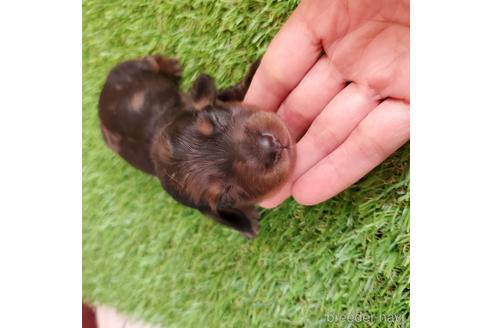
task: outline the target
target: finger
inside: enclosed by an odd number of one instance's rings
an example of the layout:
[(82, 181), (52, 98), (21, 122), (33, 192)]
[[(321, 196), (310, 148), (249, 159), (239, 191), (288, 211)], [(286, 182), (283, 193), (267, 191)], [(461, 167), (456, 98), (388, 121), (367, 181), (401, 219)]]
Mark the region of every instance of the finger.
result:
[(277, 113), (286, 124), (294, 140), (298, 140), (304, 134), (311, 123), (338, 92), (339, 92), (345, 87), (346, 81), (324, 54), (316, 63), (291, 93), (287, 97), (280, 106)]
[(296, 164), (292, 174), (294, 181), (308, 170), (323, 158), (329, 154), (344, 141), (357, 126), (379, 103), (379, 96), (370, 89), (362, 85), (351, 83), (338, 94), (335, 97), (324, 109), (320, 115), (314, 120), (310, 128), (296, 146), (296, 151), (298, 155), (296, 159)]
[(329, 155), (318, 163), (295, 182), (292, 188), (292, 194), (299, 203), (306, 205), (314, 205), (332, 197), (360, 179), (405, 143), (409, 138), (409, 104), (403, 101), (391, 100), (386, 100), (373, 110), (359, 125), (352, 133), (347, 140)]
[(280, 190), (270, 197), (260, 202), (258, 205), (264, 208), (272, 208), (276, 207), (289, 197), (291, 193), (292, 181), (288, 181)]
[(328, 56), (333, 64), (346, 79), (363, 83), (376, 90), (384, 97), (389, 97), (409, 101), (409, 27), (375, 21), (369, 21), (356, 30), (348, 34), (337, 42), (335, 46), (327, 50)]
[(244, 101), (245, 103), (256, 106), (264, 110), (271, 111), (276, 111), (289, 92), (299, 83), (302, 78), (314, 64), (320, 55), (322, 49), (320, 36), (314, 34), (303, 12), (307, 9), (305, 4), (301, 3), (274, 38), (268, 48), (253, 79)]

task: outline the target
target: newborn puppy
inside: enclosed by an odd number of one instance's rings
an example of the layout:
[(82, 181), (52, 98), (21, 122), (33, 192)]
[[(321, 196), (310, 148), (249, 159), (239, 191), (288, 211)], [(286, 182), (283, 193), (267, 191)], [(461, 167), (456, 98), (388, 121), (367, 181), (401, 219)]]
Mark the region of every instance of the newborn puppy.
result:
[(140, 59), (127, 61), (116, 66), (110, 73), (101, 93), (99, 103), (99, 115), (103, 137), (107, 145), (133, 166), (149, 174), (157, 176), (165, 190), (178, 202), (198, 210), (222, 224), (234, 228), (250, 239), (257, 234), (259, 218), (254, 205), (281, 186), (285, 181), (292, 167), (293, 155), (293, 143), (286, 127), (275, 114), (261, 111), (241, 103), (259, 63), (253, 64), (245, 78), (237, 85), (218, 91), (211, 77), (204, 74), (199, 76), (188, 93), (179, 91), (181, 67), (177, 60), (159, 56), (151, 56)]

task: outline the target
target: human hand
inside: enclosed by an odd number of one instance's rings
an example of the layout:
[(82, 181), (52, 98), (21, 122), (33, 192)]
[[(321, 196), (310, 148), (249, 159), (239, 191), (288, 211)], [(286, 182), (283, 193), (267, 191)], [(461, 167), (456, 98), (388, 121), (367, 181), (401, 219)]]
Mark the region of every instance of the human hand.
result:
[(301, 204), (312, 205), (331, 198), (357, 181), (409, 140), (409, 0), (313, 0), (301, 2), (270, 44), (255, 75), (244, 101), (268, 111), (275, 111), (287, 125), (294, 139), (298, 141), (296, 163), (289, 181), (277, 194), (261, 203), (262, 207), (275, 207), (291, 194)]

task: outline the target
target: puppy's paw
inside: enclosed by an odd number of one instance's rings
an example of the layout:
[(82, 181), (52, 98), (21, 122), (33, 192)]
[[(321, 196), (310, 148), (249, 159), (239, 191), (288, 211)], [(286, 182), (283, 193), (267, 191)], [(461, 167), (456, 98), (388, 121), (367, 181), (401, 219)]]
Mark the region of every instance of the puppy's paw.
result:
[(182, 67), (178, 60), (174, 58), (155, 55), (157, 56), (151, 56), (145, 57), (145, 60), (149, 61), (149, 62), (155, 70), (161, 73), (174, 77), (180, 78), (182, 75)]

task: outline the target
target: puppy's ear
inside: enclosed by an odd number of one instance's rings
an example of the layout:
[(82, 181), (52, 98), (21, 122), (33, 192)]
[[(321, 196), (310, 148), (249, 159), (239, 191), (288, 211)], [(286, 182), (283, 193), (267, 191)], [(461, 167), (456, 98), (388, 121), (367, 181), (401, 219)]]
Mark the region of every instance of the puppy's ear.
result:
[(216, 212), (212, 213), (211, 212), (207, 213), (220, 223), (232, 228), (240, 232), (244, 236), (249, 239), (255, 237), (257, 233), (259, 225), (260, 216), (256, 209), (252, 206), (248, 207), (242, 208), (218, 208)]
[(213, 105), (215, 101), (217, 92), (216, 87), (214, 81), (210, 76), (205, 74), (201, 74), (195, 81), (190, 91), (190, 93), (194, 107), (198, 110), (202, 109), (209, 105)]
[(237, 84), (221, 90), (218, 93), (217, 98), (222, 101), (243, 101), (244, 98), (249, 88), (253, 78), (260, 64), (262, 57), (260, 57), (250, 66), (248, 71), (242, 80)]
[(261, 56), (249, 67), (248, 71), (243, 79), (242, 84), (243, 82), (244, 87), (246, 90), (247, 91), (257, 70), (261, 62), (262, 58), (262, 56)]

